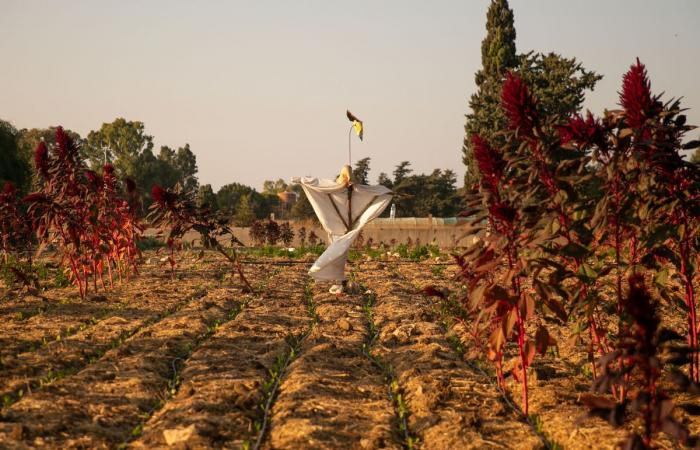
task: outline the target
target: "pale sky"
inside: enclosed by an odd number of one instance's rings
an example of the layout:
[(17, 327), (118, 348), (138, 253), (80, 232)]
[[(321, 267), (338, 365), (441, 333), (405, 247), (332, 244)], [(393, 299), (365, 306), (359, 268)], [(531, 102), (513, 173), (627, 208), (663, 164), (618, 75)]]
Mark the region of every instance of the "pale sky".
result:
[[(123, 1), (74, 0), (56, 1), (0, 0), (0, 117), (21, 128), (61, 125), (83, 134), (119, 117), (144, 122), (156, 145), (179, 146), (189, 142), (198, 159), (200, 184), (211, 183), (215, 189), (234, 180), (260, 189), (264, 180), (303, 175), (328, 176), (336, 173), (347, 160), (347, 107), (365, 122), (365, 142), (353, 141), (353, 158), (372, 157), (372, 182), (381, 170), (390, 173), (398, 162), (408, 159), (419, 173), (450, 167), (462, 178), (461, 147), (468, 98), (475, 91), (474, 74), (480, 66), (480, 44), (484, 37), (487, 0), (277, 1)], [(647, 65), (654, 92), (666, 91), (666, 98), (683, 95), (689, 123), (700, 125), (700, 1), (587, 0), (510, 0), (514, 12), (518, 51), (558, 52), (605, 76), (585, 103), (595, 114), (617, 106), (621, 77), (637, 56)]]

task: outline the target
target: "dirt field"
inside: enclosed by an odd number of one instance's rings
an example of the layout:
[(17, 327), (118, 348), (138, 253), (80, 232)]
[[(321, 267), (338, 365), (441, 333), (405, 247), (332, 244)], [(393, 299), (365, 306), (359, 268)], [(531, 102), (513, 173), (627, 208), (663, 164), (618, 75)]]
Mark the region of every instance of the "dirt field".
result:
[[(5, 295), (0, 304), (0, 394), (4, 404), (0, 417), (0, 449), (136, 448), (325, 449), (465, 449), (614, 448), (628, 431), (612, 428), (597, 418), (578, 423), (585, 412), (577, 397), (590, 388), (585, 348), (560, 346), (560, 355), (536, 359), (532, 368), (530, 421), (519, 416), (517, 384), (505, 395), (497, 389), (488, 364), (464, 357), (465, 330), (437, 300), (416, 293), (427, 284), (455, 287), (450, 278), (455, 266), (395, 260), (388, 262), (364, 261), (350, 264), (351, 277), (362, 287), (356, 295), (328, 295), (327, 286), (313, 284), (305, 273), (311, 262), (262, 260), (244, 267), (257, 293), (243, 293), (239, 280), (231, 278), (214, 253), (197, 260), (194, 254), (183, 253), (175, 281), (160, 264), (146, 265), (132, 283), (81, 301), (73, 288), (47, 290), (42, 297)], [(697, 434), (700, 427), (681, 411), (678, 416)], [(681, 403), (697, 405), (700, 399), (685, 395)], [(558, 340), (566, 342), (566, 329)]]

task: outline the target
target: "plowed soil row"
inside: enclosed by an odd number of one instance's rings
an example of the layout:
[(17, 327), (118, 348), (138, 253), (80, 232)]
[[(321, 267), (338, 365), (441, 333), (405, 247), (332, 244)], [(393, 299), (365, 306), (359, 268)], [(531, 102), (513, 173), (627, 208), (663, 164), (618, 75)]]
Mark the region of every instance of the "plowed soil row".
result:
[[(254, 294), (242, 294), (238, 280), (222, 282), (226, 269), (210, 260), (207, 252), (204, 258), (191, 259), (173, 283), (162, 268), (145, 271), (128, 286), (118, 288), (97, 304), (78, 300), (51, 302), (42, 313), (21, 321), (16, 318), (18, 301), (3, 302), (0, 320), (42, 329), (26, 343), (85, 319), (91, 307), (108, 308), (103, 317), (54, 343), (40, 346), (36, 351), (10, 355), (7, 366), (0, 370), (0, 391), (15, 393), (29, 385), (35, 387), (0, 413), (0, 449), (146, 448), (205, 449), (307, 449), (542, 449), (545, 440), (567, 449), (614, 448), (631, 428), (614, 429), (598, 418), (576, 423), (586, 411), (578, 397), (590, 387), (585, 346), (569, 342), (570, 327), (551, 327), (559, 343), (559, 355), (537, 356), (530, 373), (530, 424), (526, 423), (497, 389), (487, 361), (467, 359), (462, 349), (471, 345), (467, 323), (458, 322), (441, 300), (418, 293), (423, 286), (449, 287), (454, 294), (459, 287), (451, 279), (456, 267), (442, 269), (422, 263), (356, 262), (350, 268), (365, 290), (358, 294), (329, 295), (326, 284), (313, 285), (306, 274), (309, 264), (276, 265), (266, 259), (244, 267), (251, 282), (261, 288)], [(0, 331), (0, 338), (16, 349), (23, 338), (21, 327), (13, 325)], [(508, 375), (508, 391), (513, 404), (520, 404), (519, 385)], [(678, 414), (698, 434), (700, 427), (686, 415)], [(699, 399), (688, 394), (682, 397), (688, 405), (697, 405)], [(48, 290), (48, 297), (60, 300), (63, 290)], [(662, 439), (661, 447), (673, 448)]]
[[(214, 280), (211, 274), (200, 271), (191, 271), (192, 265), (186, 264), (187, 276), (184, 280), (179, 279), (172, 280), (169, 274), (161, 267), (151, 265), (142, 267), (138, 276), (132, 276), (129, 283), (115, 283), (114, 289), (104, 291), (100, 290), (96, 295), (91, 294), (85, 299), (81, 299), (73, 286), (66, 288), (49, 290), (40, 297), (28, 294), (3, 299), (0, 315), (7, 319), (0, 333), (0, 357), (3, 363), (11, 365), (13, 358), (22, 353), (51, 344), (92, 326), (101, 319), (110, 317), (121, 310), (136, 309), (148, 310), (157, 306), (164, 293), (176, 291), (181, 288)], [(149, 288), (154, 286), (158, 292), (152, 292)]]
[(280, 393), (272, 409), (272, 414), (269, 438), (262, 447), (267, 449), (402, 449), (402, 438), (399, 433), (393, 407), (382, 372), (363, 354), (363, 347), (368, 341), (369, 332), (363, 309), (364, 303), (362, 296), (335, 295), (327, 293), (327, 286), (320, 285), (313, 288), (313, 299), (318, 317), (318, 322), (301, 346), (299, 356), (292, 362), (280, 387)]
[[(532, 419), (551, 443), (557, 444), (566, 449), (588, 449), (592, 448), (613, 449), (623, 440), (630, 430), (623, 428), (614, 428), (600, 418), (583, 419), (587, 411), (579, 400), (580, 394), (590, 392), (591, 378), (585, 374), (583, 368), (589, 365), (584, 344), (572, 345), (568, 342), (572, 332), (566, 327), (550, 327), (559, 345), (559, 353), (557, 357), (550, 354), (536, 357), (528, 375), (529, 381), (529, 408)], [(454, 291), (457, 283), (448, 281), (445, 277), (432, 275), (427, 267), (418, 264), (410, 266), (398, 266), (397, 271), (406, 280), (411, 280), (416, 292), (422, 287), (430, 284), (449, 288)], [(462, 323), (450, 321), (451, 332), (460, 337), (465, 346), (470, 345), (469, 332)], [(519, 404), (521, 396), (520, 384), (511, 377), (507, 377), (507, 388), (514, 403)], [(513, 354), (518, 348), (512, 348)], [(532, 448), (526, 445), (520, 448)]]
[(182, 448), (239, 448), (256, 440), (263, 417), (264, 387), (278, 358), (286, 354), (290, 348), (286, 341), (289, 336), (300, 336), (310, 325), (311, 317), (308, 313), (305, 295), (306, 269), (302, 266), (295, 266), (273, 276), (265, 295), (247, 300), (236, 319), (220, 327), (212, 337), (191, 355), (181, 374), (182, 384), (176, 395), (144, 425), (142, 436), (132, 444), (133, 448), (159, 448), (177, 444)]
[(408, 426), (411, 434), (418, 439), (417, 447), (428, 449), (462, 449), (507, 448), (516, 443), (523, 448), (536, 448), (541, 445), (539, 438), (503, 402), (502, 398), (493, 385), (474, 372), (450, 346), (439, 323), (432, 300), (419, 295), (404, 281), (394, 279), (388, 282), (381, 270), (362, 270), (357, 272), (357, 279), (375, 295), (373, 315), (378, 334), (378, 340), (375, 351), (382, 360), (391, 365), (409, 411)]
[(112, 448), (131, 438), (144, 416), (157, 409), (177, 380), (179, 368), (195, 348), (212, 333), (212, 327), (233, 317), (243, 298), (239, 287), (213, 289), (207, 296), (197, 296), (176, 304), (176, 310), (171, 314), (147, 324), (121, 345), (109, 351), (100, 359), (75, 375), (66, 377), (22, 399), (3, 411), (0, 427), (0, 441), (9, 448)]
[[(218, 284), (210, 275), (194, 272), (185, 279), (171, 280), (169, 276), (164, 278), (161, 272), (152, 272), (148, 275), (107, 294), (103, 307), (108, 311), (102, 319), (87, 323), (70, 336), (46, 344), (33, 351), (6, 358), (4, 366), (0, 372), (0, 396), (5, 406), (45, 384), (77, 371), (97, 360), (109, 349), (118, 347), (122, 342), (145, 326), (149, 325), (178, 310), (194, 299), (203, 296), (206, 290)], [(46, 320), (56, 328), (60, 328), (62, 323), (74, 323), (77, 319), (60, 304), (51, 309), (51, 317)], [(18, 330), (10, 329), (1, 331), (7, 340), (17, 340)], [(250, 271), (253, 282), (265, 274), (259, 267)], [(27, 332), (32, 333), (31, 324), (26, 324)]]

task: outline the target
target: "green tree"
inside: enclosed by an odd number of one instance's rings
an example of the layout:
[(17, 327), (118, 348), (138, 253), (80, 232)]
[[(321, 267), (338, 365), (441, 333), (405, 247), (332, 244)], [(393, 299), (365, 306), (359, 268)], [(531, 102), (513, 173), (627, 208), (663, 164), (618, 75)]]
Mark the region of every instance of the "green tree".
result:
[(460, 210), (461, 202), (456, 186), (457, 180), (456, 174), (451, 170), (436, 169), (430, 174), (417, 174), (404, 177), (399, 184), (394, 184), (393, 189), (397, 195), (394, 200), (398, 215), (405, 217), (425, 217), (429, 215), (436, 217), (452, 217)]
[(403, 161), (397, 165), (393, 173), (394, 178), (393, 183), (394, 186), (398, 186), (413, 170), (409, 168), (410, 162), (408, 161)]
[(231, 215), (235, 214), (238, 204), (243, 196), (248, 196), (249, 200), (253, 200), (255, 197), (260, 195), (251, 187), (235, 182), (224, 185), (220, 188), (216, 195), (217, 199), (217, 203), (219, 210), (227, 214)]
[(132, 176), (136, 174), (140, 156), (145, 152), (153, 149), (153, 137), (145, 133), (145, 127), (143, 122), (135, 121), (128, 121), (123, 118), (118, 118), (110, 123), (104, 123), (99, 131), (91, 131), (88, 135), (84, 151), (87, 159), (93, 168), (102, 166), (106, 157), (107, 162), (111, 162), (122, 176)]
[(393, 182), (385, 172), (381, 172), (378, 177), (377, 182), (380, 185), (382, 185), (390, 189), (392, 189), (393, 185)]
[(693, 152), (693, 153), (690, 158), (690, 162), (697, 164), (699, 164), (700, 162), (700, 147)]
[(175, 165), (180, 172), (181, 181), (185, 189), (189, 191), (195, 191), (199, 185), (197, 177), (198, 168), (195, 154), (191, 151), (189, 143), (186, 143), (184, 147), (179, 147), (175, 156)]
[(26, 158), (22, 153), (19, 144), (19, 131), (10, 123), (0, 119), (0, 190), (4, 186), (5, 182), (10, 182), (22, 192), (26, 192), (29, 188), (31, 177), (31, 172), (29, 164)]
[(251, 205), (250, 194), (244, 194), (240, 199), (236, 207), (235, 213), (233, 217), (233, 221), (236, 226), (243, 227), (247, 227), (251, 225), (256, 218), (253, 209)]
[(216, 195), (213, 191), (211, 184), (200, 185), (197, 191), (196, 198), (196, 203), (198, 207), (202, 208), (206, 208), (213, 212), (218, 210), (217, 199)]
[(269, 195), (275, 195), (288, 189), (288, 184), (281, 178), (275, 181), (268, 180), (264, 181), (263, 185), (263, 189), (262, 193)]
[(354, 182), (360, 184), (366, 185), (369, 184), (368, 177), (370, 169), (370, 157), (366, 157), (359, 160), (355, 163), (355, 167), (352, 172), (352, 177)]
[(557, 115), (564, 117), (580, 111), (585, 98), (585, 91), (593, 89), (602, 76), (587, 70), (574, 58), (566, 58), (554, 53), (545, 54), (531, 52), (519, 56), (519, 65), (517, 70), (532, 92), (537, 99), (539, 112), (543, 116)]
[(473, 159), (471, 138), (476, 133), (494, 147), (499, 148), (505, 143), (503, 136), (496, 132), (506, 127), (506, 120), (500, 106), (500, 94), (505, 73), (510, 70), (518, 72), (531, 88), (538, 101), (538, 107), (542, 113), (553, 113), (571, 114), (580, 111), (587, 90), (593, 90), (596, 84), (602, 77), (594, 72), (585, 70), (574, 58), (569, 59), (554, 53), (544, 54), (531, 52), (520, 55), (516, 54), (513, 12), (509, 7), (507, 0), (492, 0), (487, 13), (487, 35), (482, 44), (482, 69), (475, 74), (477, 92), (471, 96), (469, 103), (470, 111), (466, 116), (465, 133), (462, 150), (463, 154), (463, 162), (467, 167), (465, 175), (465, 186), (470, 186), (479, 181), (480, 177)]
[(134, 165), (134, 172), (128, 174), (136, 183), (138, 194), (144, 209), (142, 212), (146, 212), (152, 202), (150, 195), (151, 190), (154, 185), (158, 185), (170, 188), (174, 186), (178, 181), (178, 177), (174, 168), (160, 157), (156, 157), (151, 148), (147, 148), (143, 152), (139, 154)]
[(463, 146), (463, 162), (467, 167), (465, 175), (465, 184), (469, 185), (479, 181), (479, 175), (473, 160), (471, 137), (475, 133), (493, 143), (493, 130), (502, 129), (505, 124), (505, 118), (499, 107), (501, 82), (506, 71), (517, 66), (518, 62), (515, 43), (516, 35), (513, 12), (509, 6), (507, 0), (492, 0), (487, 12), (486, 30), (487, 34), (481, 45), (482, 68), (475, 74), (475, 80), (477, 87), (477, 92), (472, 95), (469, 104), (472, 113), (466, 114), (465, 136)]
[(430, 177), (429, 182), (432, 193), (433, 203), (430, 207), (430, 212), (433, 216), (440, 217), (453, 217), (461, 210), (461, 198), (458, 194), (457, 185), (457, 177), (453, 170), (447, 169), (443, 171), (436, 169)]
[(301, 192), (298, 196), (296, 203), (292, 207), (290, 213), (290, 217), (294, 219), (299, 220), (316, 219), (316, 216), (312, 206), (304, 192)]
[(141, 201), (146, 210), (151, 203), (150, 194), (151, 187), (156, 184), (166, 187), (172, 187), (179, 183), (185, 191), (196, 192), (198, 186), (196, 157), (187, 143), (176, 151), (167, 146), (161, 146), (157, 157), (154, 153), (153, 137), (146, 134), (144, 122), (128, 121), (123, 118), (118, 118), (110, 123), (104, 123), (99, 130), (90, 132), (83, 147), (83, 154), (93, 169), (99, 169), (106, 161), (114, 165), (120, 177), (132, 177), (136, 182)]

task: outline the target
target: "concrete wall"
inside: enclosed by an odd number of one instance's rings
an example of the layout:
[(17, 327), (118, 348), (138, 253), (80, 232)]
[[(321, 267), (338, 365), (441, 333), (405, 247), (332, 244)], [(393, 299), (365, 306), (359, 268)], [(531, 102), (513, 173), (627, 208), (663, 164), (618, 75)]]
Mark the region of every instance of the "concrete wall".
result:
[[(463, 247), (471, 244), (476, 236), (463, 236), (468, 227), (465, 220), (460, 218), (401, 218), (397, 219), (379, 218), (369, 223), (363, 230), (362, 235), (365, 241), (371, 238), (375, 245), (383, 242), (389, 245), (394, 238), (397, 243), (406, 243), (409, 237), (414, 244), (419, 239), (421, 244), (432, 243), (448, 250), (457, 246)], [(296, 233), (303, 225), (307, 231), (307, 237), (312, 229), (320, 239), (327, 241), (327, 234), (319, 225), (311, 221), (303, 222), (289, 221)], [(233, 227), (234, 236), (246, 245), (253, 245), (247, 228)], [(197, 240), (196, 244), (198, 245), (198, 233), (190, 232), (185, 237), (185, 241)], [(299, 246), (298, 236), (294, 238), (293, 246)]]

